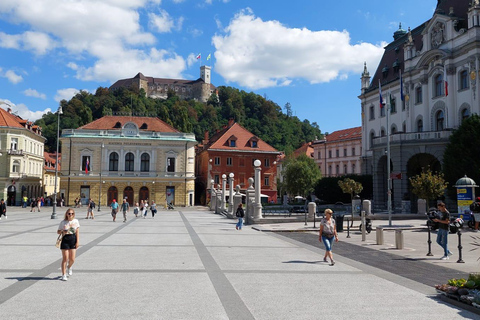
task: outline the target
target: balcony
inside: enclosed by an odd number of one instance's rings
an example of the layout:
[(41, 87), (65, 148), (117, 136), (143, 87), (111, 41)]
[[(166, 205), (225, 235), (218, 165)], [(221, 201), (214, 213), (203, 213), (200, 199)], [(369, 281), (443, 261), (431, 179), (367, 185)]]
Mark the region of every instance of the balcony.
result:
[[(400, 133), (394, 134), (390, 136), (390, 143), (393, 144), (414, 143), (441, 142), (448, 142), (448, 140), (453, 131), (431, 131), (429, 132)], [(373, 138), (373, 147), (378, 147), (387, 145), (387, 138), (385, 135), (384, 137)]]
[(24, 154), (23, 150), (9, 149), (7, 151), (8, 156), (9, 155), (18, 155), (23, 156)]

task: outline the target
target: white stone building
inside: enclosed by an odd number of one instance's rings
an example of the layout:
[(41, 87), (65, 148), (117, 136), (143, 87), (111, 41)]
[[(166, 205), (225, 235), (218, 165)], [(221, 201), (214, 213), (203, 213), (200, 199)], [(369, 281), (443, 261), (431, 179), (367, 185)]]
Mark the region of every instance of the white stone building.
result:
[[(362, 141), (363, 173), (373, 174), (373, 206), (378, 210), (387, 209), (387, 128), (390, 132), (392, 185), (392, 200), (394, 210), (401, 211), (402, 199), (411, 200), (414, 213), (416, 200), (409, 188), (408, 178), (421, 172), (422, 168), (430, 166), (432, 170), (441, 170), (443, 153), (451, 132), (461, 124), (462, 120), (474, 113), (480, 113), (480, 89), (477, 80), (480, 68), (480, 8), (479, 1), (463, 0), (442, 0), (437, 2), (437, 7), (431, 19), (411, 30), (405, 31), (400, 28), (394, 35), (394, 41), (385, 47), (385, 51), (377, 70), (371, 78), (366, 66), (363, 74), (361, 87)], [(379, 83), (381, 83), (382, 96), (387, 102), (386, 107), (380, 108)], [(401, 82), (403, 82), (404, 101), (401, 98)], [(388, 108), (390, 111), (388, 125), (386, 114)], [(448, 85), (448, 91), (445, 90), (445, 75)]]

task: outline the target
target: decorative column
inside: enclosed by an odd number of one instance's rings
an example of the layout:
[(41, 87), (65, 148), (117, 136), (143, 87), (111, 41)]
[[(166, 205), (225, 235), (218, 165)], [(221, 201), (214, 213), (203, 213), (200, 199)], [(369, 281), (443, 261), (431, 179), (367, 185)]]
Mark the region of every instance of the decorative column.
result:
[(253, 219), (261, 219), (262, 217), (261, 193), (261, 161), (257, 159), (257, 160), (254, 161), (255, 173), (255, 198), (254, 215)]
[[(235, 189), (237, 189), (233, 198), (232, 210), (231, 212), (235, 219), (235, 216), (236, 210), (239, 204), (242, 203), (242, 195), (240, 192), (240, 187), (238, 184)], [(247, 223), (247, 214), (245, 217), (245, 223)], [(246, 208), (245, 209), (246, 211)]]
[(230, 173), (229, 176), (229, 205), (228, 212), (233, 214), (235, 210), (234, 208), (233, 193), (234, 185), (233, 187), (234, 179), (234, 173)]
[(246, 208), (245, 223), (247, 224), (251, 223), (254, 214), (255, 194), (255, 190), (253, 186), (254, 180), (251, 176), (248, 180), (248, 185), (249, 185), (246, 191)]
[(210, 209), (211, 211), (215, 210), (216, 195), (216, 191), (214, 187), (214, 181), (213, 178), (210, 182)]
[(226, 174), (223, 174), (222, 177), (222, 186), (221, 205), (221, 209), (222, 211), (226, 210), (226, 203), (225, 199), (226, 199), (225, 195), (226, 187), (226, 178), (227, 178)]

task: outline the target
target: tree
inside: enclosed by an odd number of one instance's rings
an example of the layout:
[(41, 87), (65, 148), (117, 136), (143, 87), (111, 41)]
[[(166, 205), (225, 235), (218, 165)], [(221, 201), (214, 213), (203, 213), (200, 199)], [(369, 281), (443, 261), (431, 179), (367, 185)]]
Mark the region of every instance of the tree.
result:
[[(456, 181), (466, 175), (474, 180), (478, 184), (480, 181), (480, 126), (480, 115), (474, 114), (463, 121), (460, 127), (453, 132), (446, 147), (443, 157), (443, 172), (445, 176), (445, 179), (452, 187)], [(448, 191), (449, 197), (455, 199), (456, 197), (456, 189), (451, 187)]]
[(321, 177), (321, 173), (317, 165), (314, 160), (306, 155), (301, 155), (296, 158), (291, 158), (286, 161), (286, 167), (284, 173), (285, 188), (290, 195), (299, 195), (305, 197), (309, 195), (314, 189), (317, 182)]
[(433, 173), (428, 166), (426, 170), (424, 169), (422, 173), (413, 177), (409, 178), (412, 188), (412, 192), (422, 199), (425, 199), (428, 206), (430, 200), (436, 199), (444, 194), (444, 192), (448, 185), (448, 182), (445, 181), (443, 173)]
[(363, 190), (363, 187), (361, 183), (349, 178), (346, 178), (343, 180), (338, 181), (338, 184), (342, 190), (343, 194), (344, 193), (350, 194), (351, 201), (353, 201), (353, 198)]

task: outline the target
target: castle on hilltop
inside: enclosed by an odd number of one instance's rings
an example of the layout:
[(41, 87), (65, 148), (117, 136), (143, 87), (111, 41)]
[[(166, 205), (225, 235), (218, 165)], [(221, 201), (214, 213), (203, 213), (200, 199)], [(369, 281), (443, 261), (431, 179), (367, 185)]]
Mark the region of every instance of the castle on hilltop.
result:
[(211, 82), (211, 66), (200, 66), (200, 77), (196, 80), (172, 79), (148, 77), (143, 75), (142, 73), (138, 73), (135, 77), (131, 78), (123, 79), (117, 81), (108, 89), (113, 90), (121, 87), (143, 89), (148, 97), (159, 99), (166, 99), (167, 97), (168, 90), (174, 91), (177, 96), (184, 100), (193, 99), (203, 102), (206, 102), (212, 94), (216, 91), (216, 87)]

